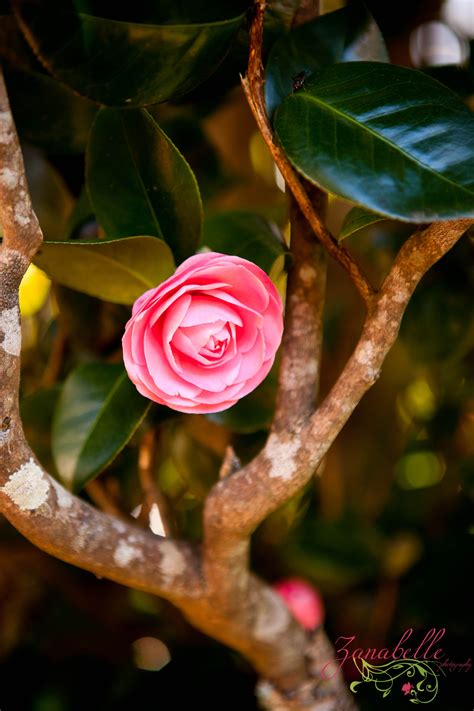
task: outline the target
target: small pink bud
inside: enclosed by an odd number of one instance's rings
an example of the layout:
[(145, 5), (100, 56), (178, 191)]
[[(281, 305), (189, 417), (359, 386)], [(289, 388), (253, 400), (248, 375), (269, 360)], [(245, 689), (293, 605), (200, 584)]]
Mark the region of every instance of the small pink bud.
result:
[(323, 623), (325, 615), (324, 602), (318, 590), (303, 579), (296, 578), (282, 579), (273, 586), (275, 591), (282, 597), (292, 614), (301, 625), (309, 630), (314, 629)]

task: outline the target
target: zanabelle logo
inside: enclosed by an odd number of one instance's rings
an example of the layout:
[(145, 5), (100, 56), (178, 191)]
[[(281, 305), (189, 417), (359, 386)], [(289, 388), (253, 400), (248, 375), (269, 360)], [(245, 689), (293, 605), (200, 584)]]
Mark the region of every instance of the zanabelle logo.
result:
[(361, 678), (351, 683), (350, 688), (356, 694), (360, 685), (366, 683), (374, 684), (375, 689), (385, 697), (395, 691), (412, 703), (429, 703), (435, 699), (438, 693), (440, 677), (446, 676), (446, 672), (469, 672), (472, 666), (470, 658), (462, 663), (453, 661), (449, 658), (445, 650), (439, 643), (446, 633), (446, 628), (433, 628), (424, 633), (415, 633), (413, 628), (408, 628), (394, 647), (386, 648), (362, 648), (357, 646), (356, 636), (341, 636), (335, 641), (336, 661), (328, 663), (322, 670), (324, 677), (329, 678), (348, 663), (352, 661)]

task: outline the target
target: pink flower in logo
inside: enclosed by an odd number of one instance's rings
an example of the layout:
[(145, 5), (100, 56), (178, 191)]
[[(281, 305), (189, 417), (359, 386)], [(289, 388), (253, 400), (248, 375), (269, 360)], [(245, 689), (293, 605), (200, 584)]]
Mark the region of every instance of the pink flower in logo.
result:
[(414, 687), (413, 686), (411, 683), (407, 682), (402, 687), (402, 691), (405, 695), (409, 695)]
[(228, 408), (257, 387), (269, 372), (281, 340), (283, 327), (281, 298), (269, 277), (256, 265), (240, 257), (209, 252), (196, 255), (186, 260), (169, 279), (145, 293), (136, 301), (123, 338), (123, 358), (128, 375), (142, 395), (178, 411), (190, 413), (217, 412)]

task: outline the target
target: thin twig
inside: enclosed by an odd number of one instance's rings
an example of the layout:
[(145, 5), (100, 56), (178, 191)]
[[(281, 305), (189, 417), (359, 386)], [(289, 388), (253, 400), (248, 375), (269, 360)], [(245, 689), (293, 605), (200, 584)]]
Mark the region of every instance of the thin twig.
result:
[(233, 474), (241, 468), (241, 463), (232, 446), (229, 444), (226, 448), (225, 455), (220, 468), (219, 473), (219, 479), (224, 479)]
[(250, 49), (248, 69), (246, 77), (241, 80), (246, 97), (261, 133), (286, 183), (315, 234), (331, 256), (341, 265), (350, 276), (356, 288), (362, 297), (366, 305), (369, 306), (375, 293), (374, 289), (360, 267), (346, 248), (337, 243), (315, 210), (309, 196), (296, 172), (291, 165), (281, 147), (275, 142), (272, 128), (270, 124), (266, 110), (263, 88), (264, 84), (264, 72), (262, 62), (262, 53), (265, 10), (266, 4), (265, 0), (254, 0), (254, 17), (250, 31)]
[(162, 524), (164, 535), (169, 536), (173, 533), (173, 527), (171, 523), (172, 518), (169, 504), (166, 498), (157, 485), (154, 478), (156, 455), (157, 434), (154, 429), (150, 428), (144, 433), (139, 444), (138, 465), (139, 478), (143, 494), (143, 501), (139, 516), (139, 521), (149, 526), (150, 520), (150, 513), (155, 505), (158, 510)]

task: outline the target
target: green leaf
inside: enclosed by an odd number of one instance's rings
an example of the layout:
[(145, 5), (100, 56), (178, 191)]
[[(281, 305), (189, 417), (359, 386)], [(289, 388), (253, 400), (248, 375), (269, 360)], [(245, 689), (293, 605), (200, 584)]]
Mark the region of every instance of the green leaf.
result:
[(127, 22), (154, 24), (183, 25), (198, 23), (211, 23), (244, 13), (248, 8), (248, 0), (225, 0), (225, 4), (220, 0), (159, 0), (159, 2), (147, 0), (136, 0), (132, 3), (120, 3), (107, 0), (74, 0), (74, 5), (77, 11), (100, 17)]
[(305, 81), (317, 70), (332, 63), (355, 61), (364, 59), (385, 62), (389, 61), (383, 38), (375, 21), (362, 2), (356, 2), (348, 7), (322, 16), (297, 28), (281, 37), (273, 46), (269, 56), (266, 68), (265, 95), (268, 113), (271, 117), (282, 101), (293, 91), (293, 80), (303, 72)]
[[(208, 200), (218, 192), (227, 188), (233, 180), (221, 164), (216, 148), (209, 139), (204, 131), (201, 123), (193, 111), (192, 113), (183, 113), (161, 121), (158, 113), (156, 119), (165, 133), (185, 158), (195, 175), (203, 201)], [(154, 119), (153, 108), (160, 110), (161, 104), (149, 109)]]
[(75, 12), (73, 0), (51, 0), (39, 3), (35, 0), (16, 0), (15, 8), (20, 24), (29, 43), (44, 65), (51, 73), (80, 94), (100, 103), (112, 106), (143, 106), (165, 101), (182, 95), (194, 88), (212, 74), (226, 54), (243, 20), (243, 15), (216, 22), (174, 25), (170, 24), (155, 25), (120, 21)]
[(86, 364), (74, 370), (64, 383), (54, 415), (52, 438), (53, 456), (61, 482), (70, 489), (77, 492), (107, 466), (125, 446), (145, 416), (150, 403), (138, 393), (121, 365), (93, 364)]
[(287, 28), (291, 27), (294, 21), (298, 8), (300, 4), (300, 0), (272, 0), (268, 7), (267, 11), (273, 17), (275, 22), (277, 21), (282, 24)]
[(148, 236), (136, 236), (118, 240), (83, 242), (77, 241), (44, 243), (34, 259), (35, 264), (45, 271), (51, 278), (60, 284), (107, 301), (120, 304), (131, 304), (146, 290), (155, 286), (172, 274), (175, 268), (172, 255), (166, 244), (157, 238)]
[(424, 74), (415, 70), (379, 63), (355, 62), (335, 65), (314, 74), (307, 87), (287, 98), (277, 112), (275, 122), (278, 138), (291, 162), (305, 177), (326, 190), (384, 215), (408, 222), (426, 222), (474, 215), (474, 116), (452, 92)]
[(41, 152), (29, 146), (23, 146), (23, 153), (27, 178), (34, 210), (38, 218), (45, 239), (55, 241), (67, 239), (67, 225), (74, 206), (74, 200), (62, 177), (56, 170), (43, 156)]
[(276, 225), (269, 222), (259, 215), (254, 213), (243, 211), (230, 211), (215, 214), (205, 220), (201, 242), (202, 246), (208, 247), (213, 251), (239, 256), (255, 263), (268, 273), (277, 259), (287, 252), (285, 242)]
[(9, 96), (17, 129), (21, 137), (27, 141), (54, 153), (82, 153), (87, 145), (88, 134), (98, 107), (90, 101), (79, 96), (54, 79), (46, 75), (34, 72), (8, 71), (6, 75)]
[(125, 111), (101, 109), (94, 123), (86, 156), (86, 177), (88, 190), (97, 219), (109, 237), (124, 237), (135, 234), (155, 235), (168, 243), (179, 261), (194, 253), (199, 243), (202, 217), (202, 206), (198, 187), (194, 175), (185, 159), (146, 110), (141, 109)]
[(343, 240), (362, 229), (369, 226), (387, 219), (385, 216), (374, 213), (359, 207), (353, 207), (347, 214), (345, 218), (338, 237), (339, 242)]

